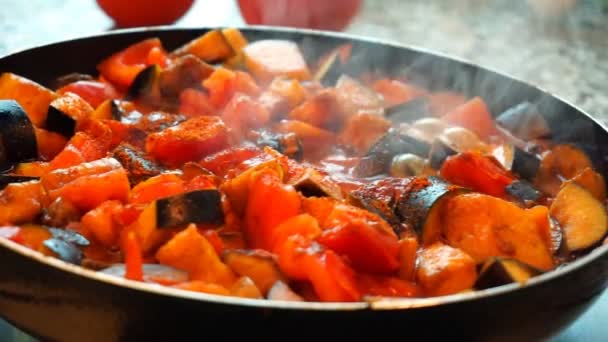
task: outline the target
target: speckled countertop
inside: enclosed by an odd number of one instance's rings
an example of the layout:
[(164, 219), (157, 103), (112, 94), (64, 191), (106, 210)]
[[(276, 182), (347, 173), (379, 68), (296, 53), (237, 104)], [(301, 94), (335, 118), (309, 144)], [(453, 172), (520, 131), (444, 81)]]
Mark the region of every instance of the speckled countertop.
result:
[[(579, 5), (558, 18), (543, 16), (531, 10), (524, 0), (433, 0), (419, 1), (397, 0), (366, 0), (363, 9), (347, 31), (351, 33), (390, 40), (451, 54), (512, 75), (562, 97), (608, 123), (608, 0), (579, 0)], [(112, 28), (112, 23), (96, 6), (94, 0), (0, 0), (0, 55), (38, 45), (100, 32)], [(177, 26), (226, 26), (243, 24), (235, 2), (228, 0), (197, 0), (190, 12), (178, 22)], [(608, 313), (608, 292), (579, 320), (554, 341), (608, 341), (608, 326), (603, 322)], [(0, 332), (0, 340), (6, 340), (13, 335)]]

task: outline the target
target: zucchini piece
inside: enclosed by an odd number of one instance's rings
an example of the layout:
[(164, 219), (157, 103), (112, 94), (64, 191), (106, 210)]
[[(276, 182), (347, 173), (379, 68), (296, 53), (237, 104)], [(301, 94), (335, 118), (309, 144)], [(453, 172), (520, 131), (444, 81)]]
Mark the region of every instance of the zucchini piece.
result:
[(318, 171), (312, 168), (307, 168), (305, 172), (299, 177), (289, 182), (296, 190), (306, 197), (330, 197), (339, 200), (343, 199), (342, 191), (339, 185), (334, 182), (330, 177), (322, 174)]
[(11, 183), (19, 183), (31, 181), (40, 179), (38, 178), (40, 177), (34, 177), (17, 175), (7, 174), (0, 174), (0, 190), (2, 190)]
[(533, 185), (525, 181), (521, 180), (514, 180), (511, 184), (507, 185), (505, 189), (507, 194), (508, 194), (523, 203), (526, 204), (537, 202), (541, 197), (542, 195)]
[(443, 139), (436, 138), (432, 143), (429, 155), (429, 162), (432, 168), (437, 170), (440, 169), (444, 161), (449, 157), (457, 154), (458, 151), (445, 142)]
[(113, 99), (109, 99), (101, 103), (90, 115), (90, 119), (103, 120), (113, 120), (120, 121), (125, 114), (125, 110), (121, 106), (120, 100)]
[(392, 130), (390, 130), (372, 146), (366, 155), (362, 159), (362, 163), (356, 166), (355, 171), (358, 176), (367, 177), (375, 175), (380, 173), (389, 171), (393, 157), (400, 154), (409, 153), (420, 156), (427, 156), (432, 147), (424, 141), (423, 141), (408, 135), (404, 135)]
[(538, 111), (537, 107), (529, 102), (526, 101), (506, 110), (496, 118), (496, 123), (506, 129), (516, 137), (526, 141), (550, 136), (550, 131), (549, 126), (545, 118)]
[(566, 183), (559, 192), (553, 202), (550, 208), (550, 215), (555, 218), (562, 228), (565, 246), (571, 252), (588, 248), (600, 242), (606, 234), (608, 230), (608, 217), (604, 206), (591, 193), (575, 183)]
[(156, 63), (147, 67), (138, 73), (127, 92), (126, 100), (133, 100), (138, 99), (153, 103), (160, 101), (160, 80), (161, 68)]
[(477, 280), (475, 284), (475, 289), (485, 289), (499, 286), (511, 283), (519, 283), (523, 285), (532, 277), (542, 274), (542, 271), (534, 267), (524, 263), (516, 259), (499, 257), (494, 257), (487, 260), (483, 265), (481, 269)]
[(2, 73), (0, 76), (0, 100), (14, 100), (18, 102), (34, 125), (41, 127), (45, 122), (48, 107), (52, 100), (56, 97), (55, 93), (39, 84), (20, 76), (10, 73)]
[(439, 237), (441, 229), (441, 220), (439, 216), (440, 208), (447, 199), (470, 190), (450, 184), (438, 177), (431, 176), (426, 178), (420, 177), (414, 179), (409, 188), (399, 199), (396, 207), (397, 213), (404, 222), (410, 225), (420, 234), (423, 244), (428, 244), (436, 241)]
[(93, 108), (84, 100), (77, 95), (72, 93), (67, 93), (52, 101), (49, 106), (45, 123), (45, 128), (49, 131), (58, 133), (68, 138), (74, 135), (77, 123), (83, 119), (89, 117), (93, 111)]
[(216, 189), (207, 189), (205, 190), (198, 190), (160, 199), (156, 201), (156, 222), (158, 228), (166, 228), (182, 226), (189, 223), (200, 223), (220, 225), (224, 223), (224, 215), (220, 192)]
[(305, 300), (303, 298), (292, 290), (285, 282), (281, 281), (277, 281), (270, 289), (267, 295), (267, 299), (271, 300), (290, 301), (295, 301), (300, 302)]
[(133, 186), (151, 177), (158, 175), (164, 171), (164, 168), (159, 164), (152, 160), (148, 159), (144, 153), (131, 145), (127, 143), (120, 143), (113, 151), (112, 156), (127, 170), (130, 184)]
[(274, 255), (263, 250), (226, 250), (222, 255), (222, 259), (226, 265), (230, 267), (238, 276), (249, 277), (253, 281), (262, 294), (266, 295), (273, 285), (278, 281), (286, 282), (287, 278), (282, 273), (279, 269)]
[(386, 118), (394, 124), (409, 123), (421, 119), (426, 118), (431, 116), (429, 104), (428, 100), (424, 98), (416, 98), (402, 104), (390, 107), (385, 109)]
[(221, 62), (227, 60), (235, 55), (235, 53), (226, 38), (221, 32), (220, 30), (212, 30), (191, 41), (172, 52), (171, 55), (177, 57), (189, 54), (193, 55), (208, 63), (212, 63)]
[(19, 103), (14, 100), (0, 100), (0, 170), (3, 170), (17, 163), (30, 160), (37, 158), (38, 153), (36, 137), (33, 125), (26, 113)]

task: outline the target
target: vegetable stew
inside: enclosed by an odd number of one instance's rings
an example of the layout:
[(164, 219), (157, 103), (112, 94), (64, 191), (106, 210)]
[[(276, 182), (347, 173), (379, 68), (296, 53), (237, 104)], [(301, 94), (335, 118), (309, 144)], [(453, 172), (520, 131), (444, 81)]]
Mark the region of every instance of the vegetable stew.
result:
[(356, 71), (352, 45), (337, 46), (317, 60), (308, 59), (295, 42), (280, 40), (248, 41), (238, 30), (230, 28), (208, 32), (173, 51), (166, 51), (160, 39), (152, 38), (133, 44), (99, 62), (97, 75), (72, 74), (59, 77), (53, 90), (13, 73), (0, 74), (0, 236), (44, 254), (106, 274), (177, 289), (257, 299), (336, 302), (359, 301), (369, 296), (402, 297), (440, 296), (527, 281), (569, 261), (603, 242), (608, 229), (605, 180), (579, 145), (552, 143), (550, 127), (532, 102), (516, 103), (495, 119), (483, 99), (447, 91), (431, 91), (400, 75)]

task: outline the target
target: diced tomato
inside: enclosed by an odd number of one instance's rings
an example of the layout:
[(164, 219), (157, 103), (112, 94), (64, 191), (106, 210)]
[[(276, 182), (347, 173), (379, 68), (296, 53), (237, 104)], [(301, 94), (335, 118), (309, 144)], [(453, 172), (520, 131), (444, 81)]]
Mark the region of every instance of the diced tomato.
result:
[(162, 47), (160, 39), (156, 38), (151, 38), (134, 44), (121, 51), (114, 54), (100, 63), (97, 67), (102, 76), (118, 88), (123, 90), (129, 87), (139, 72), (143, 70), (146, 66), (153, 64), (158, 64), (162, 66), (166, 65), (168, 58)]
[(64, 94), (68, 92), (75, 93), (95, 108), (97, 107), (106, 100), (119, 98), (120, 96), (114, 87), (110, 83), (95, 81), (76, 81), (65, 86), (57, 90), (57, 94)]
[(417, 97), (424, 95), (426, 93), (421, 89), (416, 87), (393, 79), (382, 79), (374, 82), (372, 86), (374, 90), (382, 95), (387, 106), (395, 106), (409, 101)]
[(360, 294), (356, 285), (355, 276), (354, 272), (337, 254), (330, 250), (325, 251), (311, 255), (305, 258), (304, 266), (308, 275), (308, 277), (320, 299), (326, 302), (348, 302), (360, 300)]
[(293, 187), (282, 184), (280, 179), (276, 171), (272, 169), (262, 169), (254, 177), (249, 190), (249, 196), (245, 212), (245, 231), (248, 241), (253, 248), (259, 248), (268, 250), (272, 250), (272, 238), (274, 230), (284, 221), (298, 214), (300, 209), (300, 196)]
[(487, 157), (475, 152), (464, 152), (448, 158), (443, 164), (440, 171), (441, 177), (454, 184), (461, 185), (486, 194), (499, 197), (505, 197), (505, 187), (511, 183), (514, 179), (512, 175), (498, 164)]
[(357, 283), (362, 294), (375, 296), (396, 297), (415, 297), (420, 296), (420, 290), (414, 283), (394, 277), (388, 276), (383, 276), (364, 274), (359, 274), (357, 277)]
[(269, 121), (270, 117), (270, 112), (262, 105), (247, 95), (239, 93), (232, 97), (231, 101), (227, 104), (222, 116), (223, 121), (226, 123), (231, 130), (235, 138), (240, 139), (246, 134), (249, 129), (261, 127)]
[(449, 123), (470, 129), (477, 134), (480, 138), (484, 139), (497, 134), (497, 131), (493, 119), (485, 102), (480, 97), (476, 97), (449, 112), (441, 118)]
[(172, 127), (166, 129), (160, 132), (151, 134), (147, 137), (146, 144), (146, 151), (158, 160), (170, 166), (177, 166), (188, 161), (197, 161), (206, 156), (227, 147), (228, 143), (228, 131), (222, 120), (218, 117), (210, 116), (202, 116), (192, 118)]
[(375, 215), (365, 210), (346, 205), (336, 205), (325, 221), (324, 230), (318, 240), (322, 244), (342, 255), (346, 255), (356, 269), (373, 273), (388, 273), (399, 269), (399, 244), (396, 236), (387, 223)]
[(235, 148), (226, 149), (206, 157), (202, 161), (198, 162), (201, 166), (219, 176), (223, 176), (240, 164), (246, 160), (256, 157), (262, 153), (260, 149), (253, 147), (239, 147)]
[(208, 95), (203, 92), (194, 89), (188, 88), (183, 90), (180, 94), (180, 101), (179, 112), (190, 117), (198, 116), (203, 115), (213, 115), (215, 112), (214, 106), (211, 103)]

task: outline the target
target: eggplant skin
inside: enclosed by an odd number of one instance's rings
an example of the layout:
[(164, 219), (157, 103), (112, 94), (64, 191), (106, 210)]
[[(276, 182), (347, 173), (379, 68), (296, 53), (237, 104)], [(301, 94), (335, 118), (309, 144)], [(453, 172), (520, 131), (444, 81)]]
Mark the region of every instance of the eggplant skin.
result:
[(76, 121), (72, 117), (55, 107), (51, 105), (48, 110), (45, 124), (45, 128), (50, 131), (58, 133), (68, 138), (72, 137), (75, 133), (76, 127)]
[(432, 144), (429, 156), (429, 162), (432, 168), (436, 169), (440, 169), (444, 161), (449, 157), (457, 154), (458, 152), (440, 139), (435, 139)]
[(33, 125), (22, 107), (15, 100), (0, 100), (0, 170), (4, 170), (16, 163), (36, 159), (38, 154), (37, 141)]
[(549, 126), (545, 118), (538, 111), (535, 105), (528, 102), (523, 102), (508, 109), (498, 116), (496, 119), (497, 124), (505, 128), (515, 136), (525, 141), (550, 136), (550, 131)]
[(525, 203), (529, 201), (534, 202), (538, 201), (542, 195), (540, 191), (536, 189), (533, 185), (525, 181), (519, 180), (517, 180), (508, 185), (507, 185), (505, 189), (508, 194), (514, 197), (518, 200)]
[(516, 282), (522, 284), (529, 280), (529, 279), (544, 272), (520, 261), (512, 258), (507, 258), (495, 257), (486, 261), (482, 267), (475, 285), (475, 289), (485, 289)]
[(0, 190), (3, 190), (8, 184), (13, 183), (19, 183), (31, 181), (40, 179), (38, 177), (24, 176), (16, 175), (0, 174)]
[(511, 171), (515, 172), (525, 179), (529, 180), (533, 180), (536, 176), (540, 167), (541, 160), (536, 156), (521, 149), (514, 146), (513, 157), (513, 163), (511, 169)]
[(224, 223), (224, 214), (221, 199), (221, 195), (217, 189), (208, 189), (206, 190), (198, 190), (177, 195), (157, 200), (156, 205), (156, 222), (158, 228), (168, 228), (180, 226), (190, 223), (203, 223), (220, 225)]

